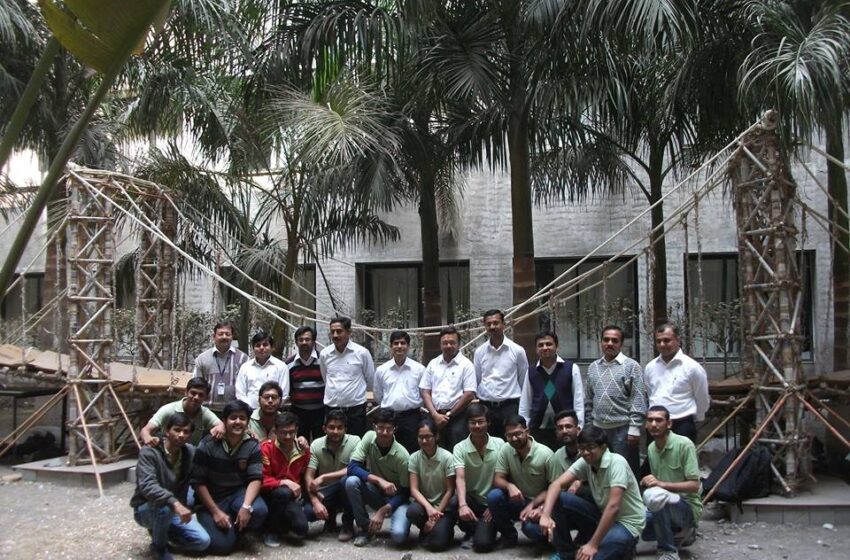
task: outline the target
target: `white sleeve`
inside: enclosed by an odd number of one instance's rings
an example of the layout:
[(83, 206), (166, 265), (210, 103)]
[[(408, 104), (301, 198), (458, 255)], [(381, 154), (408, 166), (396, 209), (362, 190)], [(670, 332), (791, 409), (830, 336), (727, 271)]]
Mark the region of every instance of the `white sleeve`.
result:
[(247, 375), (242, 371), (245, 369), (244, 364), (240, 368), (234, 385), (235, 385), (236, 398), (244, 402), (249, 402), (247, 395)]
[(530, 415), (531, 411), (531, 404), (533, 399), (531, 383), (526, 380), (526, 381), (522, 387), (518, 410), (518, 414), (524, 418), (530, 427), (531, 419)]
[(578, 418), (579, 427), (583, 428), (584, 424), (584, 415), (585, 411), (584, 404), (584, 388), (579, 366), (574, 363), (572, 370), (573, 403), (574, 409)]

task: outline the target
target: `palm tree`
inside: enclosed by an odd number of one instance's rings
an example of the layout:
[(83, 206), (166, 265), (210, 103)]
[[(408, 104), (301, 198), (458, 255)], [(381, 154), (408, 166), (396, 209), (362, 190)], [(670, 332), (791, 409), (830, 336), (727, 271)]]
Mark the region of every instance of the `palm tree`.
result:
[[(850, 28), (849, 5), (846, 1), (828, 0), (809, 1), (792, 0), (784, 1), (750, 3), (743, 14), (756, 31), (751, 48), (739, 71), (739, 94), (743, 103), (756, 109), (777, 108), (783, 121), (786, 138), (793, 136), (810, 139), (818, 132), (824, 133), (827, 153), (840, 161), (844, 161), (844, 126), (850, 89)], [(850, 248), (847, 213), (848, 208), (846, 174), (842, 167), (828, 160), (827, 166), (828, 212), (831, 223), (833, 265), (832, 280), (834, 349), (833, 366), (836, 370), (850, 368), (850, 258), (847, 253)]]

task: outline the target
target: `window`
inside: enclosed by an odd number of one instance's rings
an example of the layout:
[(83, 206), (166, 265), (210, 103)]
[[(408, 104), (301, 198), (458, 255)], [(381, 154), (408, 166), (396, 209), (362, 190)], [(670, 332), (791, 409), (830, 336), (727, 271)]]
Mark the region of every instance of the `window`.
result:
[[(16, 273), (13, 277), (13, 282), (17, 282), (0, 304), (0, 317), (5, 320), (20, 319), (23, 313), (22, 303), (25, 305), (26, 315), (29, 316), (39, 311), (43, 306), (43, 295), (44, 273), (26, 273), (22, 281), (18, 280), (20, 275)], [(21, 299), (22, 291), (25, 287), (25, 304)], [(25, 286), (22, 288), (21, 282), (25, 282)]]
[[(701, 260), (703, 301), (701, 318), (699, 302), (700, 290), (699, 284), (700, 270), (698, 255), (690, 254), (687, 259), (688, 267), (686, 280), (687, 310), (693, 335), (689, 354), (709, 360), (727, 361), (731, 358), (738, 358), (741, 353), (741, 309), (740, 282), (738, 274), (738, 253), (733, 253), (719, 254), (703, 254)], [(802, 323), (804, 338), (800, 356), (807, 361), (813, 359), (812, 304), (812, 291), (815, 256), (813, 251), (799, 253), (801, 260), (801, 274), (803, 278), (803, 310)]]
[[(606, 274), (600, 268), (560, 295), (553, 314), (548, 312), (540, 315), (540, 328), (553, 330), (559, 335), (559, 354), (574, 360), (589, 362), (601, 356), (599, 345), (600, 329), (607, 324), (619, 325), (624, 331), (623, 354), (637, 358), (639, 354), (637, 287), (637, 267), (635, 262), (625, 265), (629, 258), (624, 258), (608, 264)], [(549, 259), (536, 261), (538, 288), (542, 288), (572, 268), (580, 259)], [(558, 283), (563, 284), (599, 267), (607, 258), (601, 257), (583, 262)], [(601, 286), (589, 287), (603, 280), (603, 274), (607, 275), (606, 290)]]
[[(316, 294), (316, 268), (314, 264), (302, 264), (297, 267), (293, 276), (295, 281), (303, 289), (293, 285), (290, 299), (294, 302), (313, 311), (312, 313), (299, 308), (294, 308), (293, 312), (310, 316), (315, 316), (316, 302), (312, 294)], [(238, 305), (243, 298), (239, 293), (225, 285), (220, 284), (220, 309), (215, 311), (219, 313), (229, 306)], [(239, 286), (244, 286), (247, 281), (244, 276), (236, 272), (229, 266), (222, 266), (221, 271), (221, 276), (233, 284)], [(258, 292), (255, 294), (262, 299), (270, 299), (274, 297), (269, 294)], [(297, 325), (301, 322), (288, 315), (286, 319)], [(283, 307), (283, 301), (275, 299), (273, 304)], [(303, 323), (315, 326), (315, 321), (307, 320)], [(273, 291), (279, 290), (279, 286), (267, 286)]]

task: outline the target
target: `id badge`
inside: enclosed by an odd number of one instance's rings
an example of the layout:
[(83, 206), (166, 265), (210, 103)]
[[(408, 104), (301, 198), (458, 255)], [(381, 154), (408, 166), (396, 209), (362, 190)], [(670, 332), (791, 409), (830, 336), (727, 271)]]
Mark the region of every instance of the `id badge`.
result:
[(224, 396), (225, 394), (225, 383), (221, 382), (217, 384), (216, 391), (216, 395), (219, 396)]

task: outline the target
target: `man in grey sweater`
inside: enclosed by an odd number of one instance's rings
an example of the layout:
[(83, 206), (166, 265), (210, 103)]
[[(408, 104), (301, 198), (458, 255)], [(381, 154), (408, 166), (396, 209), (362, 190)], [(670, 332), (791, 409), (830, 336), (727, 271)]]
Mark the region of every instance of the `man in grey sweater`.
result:
[(610, 451), (617, 453), (626, 458), (633, 473), (637, 474), (639, 470), (639, 449), (640, 435), (646, 417), (647, 399), (642, 368), (638, 362), (626, 356), (621, 352), (624, 335), (622, 329), (617, 326), (611, 325), (602, 328), (600, 346), (604, 356), (589, 365), (585, 387), (585, 425), (594, 425), (605, 431)]
[(158, 446), (141, 448), (136, 469), (136, 489), (130, 503), (133, 508), (136, 522), (150, 531), (152, 539), (151, 550), (156, 559), (172, 559), (168, 546), (169, 539), (185, 551), (200, 552), (206, 550), (210, 542), (209, 535), (199, 523), (185, 503), (194, 453), (194, 448), (187, 442), (193, 431), (192, 419), (180, 412), (171, 415), (166, 421), (164, 435)]

